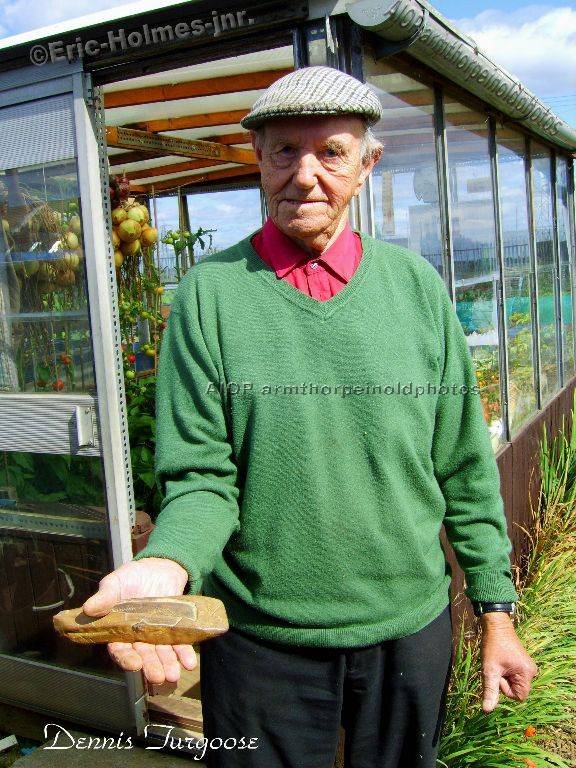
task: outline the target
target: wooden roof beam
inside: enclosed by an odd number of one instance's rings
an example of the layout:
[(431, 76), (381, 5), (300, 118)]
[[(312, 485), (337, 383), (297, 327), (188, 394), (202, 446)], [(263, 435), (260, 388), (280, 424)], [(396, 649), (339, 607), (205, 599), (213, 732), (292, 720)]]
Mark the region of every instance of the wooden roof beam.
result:
[(170, 156), (166, 153), (160, 153), (156, 151), (151, 152), (137, 151), (127, 151), (120, 154), (111, 155), (108, 159), (110, 166), (120, 166), (136, 162), (140, 162), (164, 156)]
[(230, 145), (238, 144), (251, 143), (250, 133), (246, 131), (236, 132), (236, 133), (212, 135), (204, 137), (203, 140)]
[(131, 124), (127, 124), (125, 127), (155, 132), (189, 129), (192, 128), (202, 128), (223, 125), (233, 125), (239, 123), (242, 118), (248, 113), (248, 110), (230, 110), (217, 112), (206, 113), (148, 121)]
[(282, 69), (247, 73), (190, 81), (181, 83), (135, 88), (109, 92), (104, 94), (104, 108), (113, 108), (131, 106), (215, 95), (264, 89), (281, 77), (289, 73), (293, 69)]
[[(132, 152), (127, 151), (120, 154), (116, 154), (109, 157), (109, 166), (120, 166), (136, 162), (142, 162), (154, 158), (164, 156), (170, 156), (166, 153), (137, 151)], [(202, 140), (228, 145), (250, 143), (250, 134), (246, 132), (237, 133), (211, 136), (206, 137)]]
[(124, 175), (131, 180), (135, 180), (174, 173), (184, 173), (188, 171), (193, 170), (210, 167), (220, 164), (225, 161), (209, 160), (192, 160), (181, 163), (170, 164), (148, 168), (141, 168), (135, 171), (127, 172)]
[(214, 181), (248, 175), (259, 175), (259, 169), (258, 165), (248, 166), (249, 165), (226, 169), (207, 173), (188, 176), (184, 176), (155, 183), (149, 183), (145, 185), (148, 191), (151, 192), (153, 187), (155, 192), (172, 189), (183, 186), (187, 186), (195, 184), (208, 183)]
[(123, 148), (133, 150), (155, 150), (159, 155), (166, 154), (195, 158), (205, 158), (248, 165), (254, 163), (256, 158), (253, 150), (240, 148), (202, 140), (192, 140), (118, 127), (108, 126), (106, 130), (106, 139), (108, 146)]
[(390, 108), (394, 109), (411, 107), (426, 106), (432, 107), (434, 103), (434, 96), (432, 91), (428, 89), (419, 89), (417, 90), (390, 93), (380, 92), (379, 96), (382, 105), (384, 109)]

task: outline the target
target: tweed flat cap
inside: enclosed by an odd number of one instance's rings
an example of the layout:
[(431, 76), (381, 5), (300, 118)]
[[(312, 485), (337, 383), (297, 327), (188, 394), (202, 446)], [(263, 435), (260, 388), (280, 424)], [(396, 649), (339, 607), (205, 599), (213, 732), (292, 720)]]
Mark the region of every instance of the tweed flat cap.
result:
[(370, 88), (359, 80), (334, 68), (322, 66), (313, 66), (295, 70), (274, 82), (255, 102), (251, 110), (240, 122), (243, 128), (250, 129), (256, 128), (269, 120), (285, 117), (294, 117), (308, 115), (343, 115), (348, 114), (362, 117), (371, 125), (379, 121), (382, 115), (382, 110), (378, 97)]

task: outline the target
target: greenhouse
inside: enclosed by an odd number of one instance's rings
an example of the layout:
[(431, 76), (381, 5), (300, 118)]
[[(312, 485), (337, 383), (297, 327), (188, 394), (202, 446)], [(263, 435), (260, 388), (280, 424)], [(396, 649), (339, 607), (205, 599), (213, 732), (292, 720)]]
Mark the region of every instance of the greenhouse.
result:
[[(108, 730), (132, 729), (141, 735), (146, 724), (167, 720), (138, 675), (121, 673), (100, 646), (72, 646), (52, 632), (53, 614), (88, 599), (104, 575), (142, 548), (160, 506), (154, 479), (154, 375), (175, 285), (196, 262), (261, 228), (267, 214), (255, 154), (240, 121), (261, 92), (281, 76), (304, 65), (323, 64), (353, 74), (375, 88), (385, 113), (374, 129), (385, 150), (350, 214), (353, 228), (420, 253), (441, 274), (466, 334), (475, 364), (484, 413), (497, 457), (509, 523), (529, 524), (529, 481), (535, 466), (535, 441), (544, 423), (554, 430), (571, 408), (576, 373), (574, 164), (576, 132), (423, 0), (388, 2), (256, 2), (246, 11), (237, 2), (216, 13), (211, 2), (138, 2), (129, 16), (110, 11), (85, 17), (83, 25), (62, 24), (0, 41), (0, 412), (0, 534), (2, 601), (0, 616), (0, 701)], [(188, 711), (172, 717), (198, 733), (202, 718)], [(526, 543), (513, 529), (514, 557), (519, 558)], [(463, 584), (453, 553), (446, 552), (455, 573), (455, 591)]]

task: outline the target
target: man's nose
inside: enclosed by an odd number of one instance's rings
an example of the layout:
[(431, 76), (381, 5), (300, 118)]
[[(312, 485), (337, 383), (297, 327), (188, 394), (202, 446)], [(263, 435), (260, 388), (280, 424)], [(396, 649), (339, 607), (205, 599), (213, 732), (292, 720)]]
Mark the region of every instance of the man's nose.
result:
[(296, 167), (293, 176), (293, 181), (296, 186), (308, 189), (313, 188), (317, 183), (317, 176), (319, 168), (319, 162), (313, 153), (305, 153), (298, 156)]

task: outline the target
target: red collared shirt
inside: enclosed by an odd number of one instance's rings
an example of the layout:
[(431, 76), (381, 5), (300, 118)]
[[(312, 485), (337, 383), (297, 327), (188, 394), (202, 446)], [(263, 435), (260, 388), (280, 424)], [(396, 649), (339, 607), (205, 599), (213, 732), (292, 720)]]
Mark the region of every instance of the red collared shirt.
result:
[(319, 256), (312, 256), (277, 228), (272, 219), (268, 218), (262, 228), (252, 239), (252, 245), (262, 260), (274, 269), (278, 278), (286, 280), (299, 290), (320, 301), (328, 300), (342, 289), (352, 277), (362, 257), (362, 243), (359, 235), (352, 231), (348, 222), (333, 244)]

